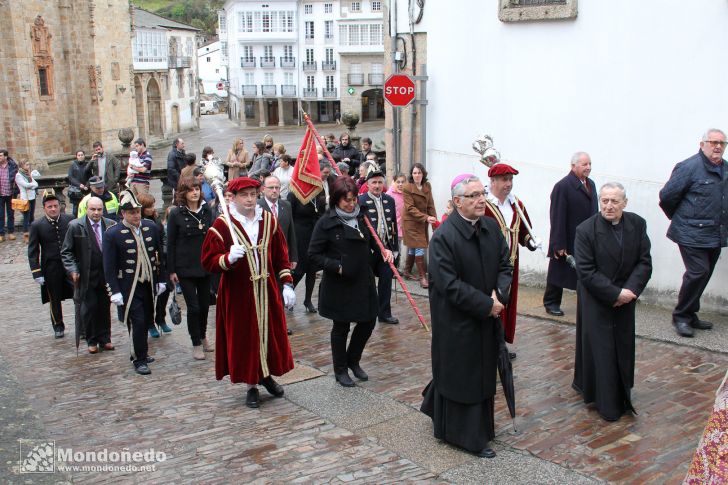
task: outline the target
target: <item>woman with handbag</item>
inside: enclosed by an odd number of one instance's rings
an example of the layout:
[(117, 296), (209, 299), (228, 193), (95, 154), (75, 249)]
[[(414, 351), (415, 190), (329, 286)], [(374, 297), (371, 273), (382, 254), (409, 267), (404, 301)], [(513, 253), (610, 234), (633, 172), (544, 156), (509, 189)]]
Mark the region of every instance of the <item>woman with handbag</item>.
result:
[(190, 177), (180, 179), (175, 196), (175, 206), (170, 212), (167, 225), (168, 233), (167, 269), (173, 284), (180, 284), (187, 308), (187, 324), (193, 347), (193, 359), (205, 360), (205, 353), (214, 351), (213, 346), (206, 337), (208, 313), (210, 302), (210, 274), (202, 267), (201, 260), (202, 247), (205, 236), (213, 221), (212, 208), (202, 198), (200, 184), (195, 178)]
[(76, 158), (72, 163), (68, 170), (68, 177), (69, 185), (67, 191), (68, 197), (72, 205), (72, 214), (75, 219), (77, 216), (79, 203), (89, 191), (88, 184), (88, 180), (92, 175), (91, 166), (86, 160), (84, 150), (78, 150), (76, 153)]
[(19, 169), (15, 177), (15, 182), (19, 190), (19, 194), (18, 199), (13, 199), (13, 209), (23, 212), (23, 239), (26, 244), (29, 240), (29, 231), (30, 225), (34, 220), (35, 203), (36, 195), (36, 190), (38, 186), (38, 182), (34, 180), (30, 170), (30, 163), (26, 160), (21, 160), (18, 165)]

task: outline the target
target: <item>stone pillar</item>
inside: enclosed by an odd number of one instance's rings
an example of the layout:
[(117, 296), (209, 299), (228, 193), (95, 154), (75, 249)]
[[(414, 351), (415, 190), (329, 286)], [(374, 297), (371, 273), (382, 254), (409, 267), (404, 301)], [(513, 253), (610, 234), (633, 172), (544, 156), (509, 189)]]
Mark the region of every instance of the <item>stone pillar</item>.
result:
[(284, 115), (283, 105), (284, 101), (283, 98), (279, 98), (278, 101), (278, 113), (279, 117), (278, 126), (285, 126)]
[(258, 99), (259, 105), (259, 114), (260, 118), (259, 125), (260, 127), (264, 127), (266, 126), (265, 105), (266, 105), (265, 101), (266, 100), (262, 97)]
[(238, 98), (237, 112), (238, 124), (240, 127), (247, 128), (247, 119), (245, 111), (245, 98), (243, 97)]

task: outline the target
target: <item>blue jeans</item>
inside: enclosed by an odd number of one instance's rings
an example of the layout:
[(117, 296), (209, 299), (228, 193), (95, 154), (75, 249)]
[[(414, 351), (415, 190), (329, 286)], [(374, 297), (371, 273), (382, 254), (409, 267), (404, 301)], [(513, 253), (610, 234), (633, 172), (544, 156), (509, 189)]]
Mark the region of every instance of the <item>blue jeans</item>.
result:
[(417, 257), (426, 255), (425, 254), (426, 248), (408, 248), (407, 254), (409, 255), (413, 255)]
[(12, 208), (12, 196), (0, 196), (0, 236), (4, 236), (6, 232), (6, 215), (7, 217), (7, 233), (10, 234), (14, 233), (14, 212)]
[(31, 199), (33, 200), (29, 200), (29, 210), (23, 213), (23, 232), (28, 234), (30, 225), (34, 220), (35, 205), (36, 199)]

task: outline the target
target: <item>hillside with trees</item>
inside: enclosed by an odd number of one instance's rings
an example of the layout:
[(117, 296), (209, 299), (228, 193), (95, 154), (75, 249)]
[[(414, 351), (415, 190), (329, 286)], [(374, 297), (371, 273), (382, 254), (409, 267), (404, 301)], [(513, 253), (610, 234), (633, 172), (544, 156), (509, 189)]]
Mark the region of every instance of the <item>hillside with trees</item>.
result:
[(131, 0), (134, 5), (169, 19), (184, 23), (199, 29), (207, 36), (214, 36), (216, 33), (218, 18), (217, 12), (222, 8), (225, 0)]

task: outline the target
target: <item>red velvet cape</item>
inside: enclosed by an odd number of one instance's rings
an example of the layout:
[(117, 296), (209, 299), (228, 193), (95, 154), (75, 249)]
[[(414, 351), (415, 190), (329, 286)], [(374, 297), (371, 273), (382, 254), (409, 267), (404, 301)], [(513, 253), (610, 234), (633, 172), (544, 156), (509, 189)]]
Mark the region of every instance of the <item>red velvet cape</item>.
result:
[[(226, 220), (222, 216), (215, 220), (205, 238), (202, 249), (202, 265), (209, 272), (222, 274), (220, 281), (216, 306), (216, 356), (215, 368), (217, 381), (229, 374), (232, 383), (243, 382), (256, 385), (267, 375), (261, 361), (259, 330), (251, 268), (246, 255), (231, 265), (228, 251), (233, 242)], [(260, 285), (266, 288), (268, 325), (267, 340), (267, 365), (269, 374), (279, 376), (293, 369), (294, 364), (287, 334), (287, 329), (281, 293), (277, 279), (280, 278), (281, 284), (292, 282), (285, 238), (271, 212), (263, 211), (259, 227), (258, 244), (268, 238), (266, 285)], [(249, 248), (250, 242), (242, 226), (233, 218), (233, 223), (239, 231), (238, 236), (244, 238)], [(260, 249), (257, 258), (260, 264)], [(267, 235), (264, 228), (268, 226)]]
[[(508, 227), (513, 231), (517, 231), (517, 238), (513, 238), (506, 237), (506, 241), (510, 248), (510, 255), (513, 267), (513, 274), (510, 294), (509, 303), (501, 314), (501, 318), (504, 326), (506, 343), (514, 343), (517, 312), (517, 305), (519, 281), (519, 245), (525, 246), (531, 238), (521, 218), (515, 208), (514, 204), (511, 204), (513, 211), (512, 221), (508, 221)], [(490, 200), (486, 200), (485, 216), (495, 219), (503, 234), (506, 223), (499, 209)], [(530, 219), (523, 203), (518, 199), (518, 203), (530, 226)]]

